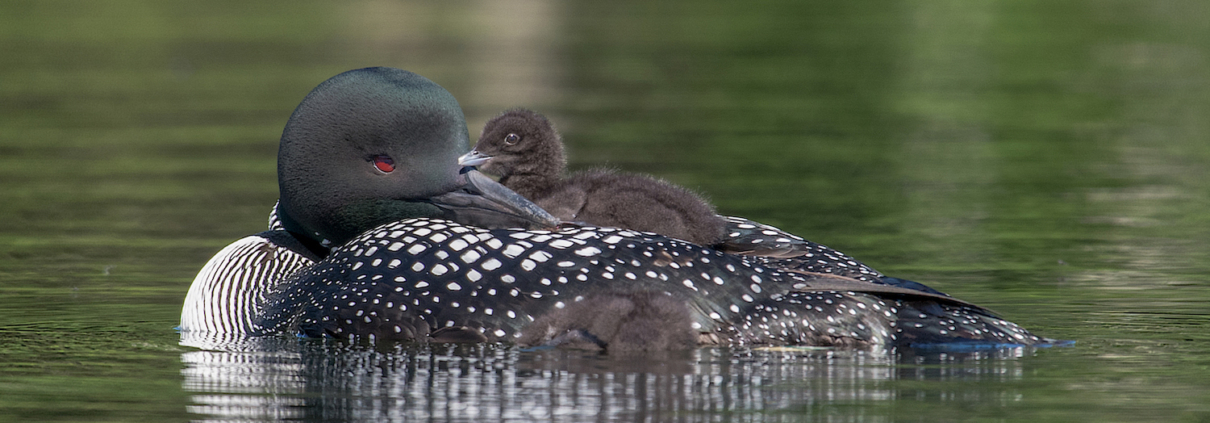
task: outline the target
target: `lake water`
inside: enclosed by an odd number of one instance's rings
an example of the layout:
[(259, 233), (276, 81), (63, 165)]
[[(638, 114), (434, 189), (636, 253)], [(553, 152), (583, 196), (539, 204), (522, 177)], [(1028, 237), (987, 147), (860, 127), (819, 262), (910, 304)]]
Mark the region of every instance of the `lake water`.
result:
[[(700, 1), (370, 2), (119, 2), (10, 1), (0, 7), (0, 421), (325, 421), (1021, 421), (1210, 421), (1210, 3), (1199, 0)], [(810, 349), (712, 349), (634, 357), (524, 351), (508, 346), (347, 346), (312, 340), (272, 339), (215, 352), (181, 345), (174, 330), (187, 287), (202, 264), (226, 243), (261, 230), (276, 196), (275, 157), (279, 134), (293, 107), (316, 83), (345, 70), (374, 64), (410, 69), (450, 89), (465, 109), (474, 136), (485, 120), (507, 107), (528, 106), (550, 115), (570, 144), (573, 168), (605, 165), (657, 175), (707, 194), (722, 213), (753, 218), (846, 252), (887, 274), (915, 280), (983, 306), (1044, 336), (1077, 341), (1073, 347), (951, 353), (908, 350), (888, 357)]]

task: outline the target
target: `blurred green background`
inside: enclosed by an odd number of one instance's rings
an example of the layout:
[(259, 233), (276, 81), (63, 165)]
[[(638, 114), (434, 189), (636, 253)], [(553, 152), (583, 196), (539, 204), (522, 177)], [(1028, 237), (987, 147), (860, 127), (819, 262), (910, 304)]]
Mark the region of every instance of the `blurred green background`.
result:
[(723, 213), (766, 222), (848, 253), (890, 275), (913, 279), (990, 308), (1046, 336), (1078, 340), (1077, 346), (1027, 357), (1017, 401), (854, 407), (874, 421), (944, 416), (1002, 421), (1204, 421), (1210, 418), (1207, 231), (1210, 215), (1210, 2), (1191, 0), (687, 1), (365, 1), (339, 2), (6, 1), (0, 4), (0, 420), (180, 420), (189, 418), (174, 327), (191, 277), (213, 253), (235, 239), (262, 230), (277, 195), (275, 157), (279, 134), (292, 109), (313, 86), (342, 70), (390, 65), (422, 74), (450, 90), (462, 102), (473, 139), (487, 119), (508, 107), (527, 106), (551, 116), (568, 142), (574, 169), (606, 165), (655, 175), (704, 193)]

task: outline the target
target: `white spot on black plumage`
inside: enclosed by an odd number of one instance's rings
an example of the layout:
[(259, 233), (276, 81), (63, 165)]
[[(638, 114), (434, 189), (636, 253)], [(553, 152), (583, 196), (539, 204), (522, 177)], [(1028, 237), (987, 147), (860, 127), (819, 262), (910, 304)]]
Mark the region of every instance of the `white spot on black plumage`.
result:
[(601, 253), (601, 250), (597, 248), (589, 246), (579, 249), (578, 248), (575, 252), (576, 255), (587, 257), (593, 256)]
[(502, 252), (503, 255), (510, 258), (515, 258), (519, 256), (525, 252), (524, 248), (518, 245), (514, 244), (509, 244)]
[(475, 262), (480, 258), (481, 258), (481, 254), (477, 251), (472, 249), (464, 253), (460, 256), (460, 260), (467, 264), (471, 264)]
[(503, 265), (500, 261), (494, 258), (492, 258), (483, 262), (481, 266), (484, 270), (491, 271), (499, 268)]
[(461, 239), (457, 239), (447, 244), (447, 247), (453, 251), (460, 251), (468, 247), (469, 243)]
[(553, 257), (549, 252), (543, 251), (536, 251), (529, 255), (529, 258), (537, 262), (542, 263), (548, 260)]

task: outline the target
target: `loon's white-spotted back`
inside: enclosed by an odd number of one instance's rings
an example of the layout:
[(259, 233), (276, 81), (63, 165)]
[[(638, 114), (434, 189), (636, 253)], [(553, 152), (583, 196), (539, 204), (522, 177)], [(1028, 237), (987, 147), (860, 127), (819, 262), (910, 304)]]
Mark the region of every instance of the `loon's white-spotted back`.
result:
[(532, 330), (547, 331), (548, 327), (530, 327), (534, 320), (595, 296), (655, 291), (687, 304), (689, 329), (700, 334), (705, 342), (735, 345), (811, 345), (856, 348), (884, 348), (908, 343), (969, 341), (999, 344), (1033, 344), (1045, 341), (975, 306), (937, 294), (839, 276), (838, 268), (866, 277), (878, 274), (839, 252), (811, 243), (809, 260), (781, 260), (773, 267), (763, 258), (734, 255), (654, 234), (609, 228), (577, 227), (557, 231), (491, 230), (432, 219), (412, 219), (379, 226), (337, 249), (328, 258), (302, 271), (269, 300), (259, 329), (264, 333), (300, 333), (307, 336), (344, 338), (365, 336), (392, 341), (425, 341), (437, 329), (457, 328), (478, 332), (488, 341), (514, 341)]

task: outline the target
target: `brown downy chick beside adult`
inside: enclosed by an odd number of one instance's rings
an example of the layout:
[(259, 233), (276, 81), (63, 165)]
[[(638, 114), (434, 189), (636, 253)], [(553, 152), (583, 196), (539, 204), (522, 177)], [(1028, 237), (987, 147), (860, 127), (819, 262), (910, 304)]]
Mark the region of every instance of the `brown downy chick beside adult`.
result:
[(649, 176), (598, 169), (566, 175), (566, 155), (561, 137), (550, 122), (542, 115), (526, 109), (513, 109), (505, 112), (487, 123), (474, 149), (459, 160), (465, 166), (479, 165), (480, 171), (500, 177), (500, 183), (527, 198), (564, 221), (652, 232), (702, 245), (712, 245), (723, 240), (725, 222), (706, 201), (689, 190)]
[(517, 341), (522, 346), (604, 351), (610, 353), (628, 353), (693, 349), (698, 346), (700, 335), (694, 327), (689, 308), (685, 302), (665, 293), (649, 291), (628, 292), (606, 292), (589, 295), (583, 299), (539, 316), (523, 330)]

